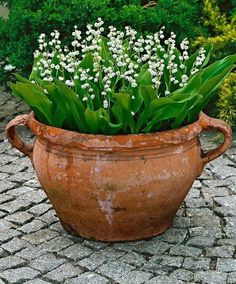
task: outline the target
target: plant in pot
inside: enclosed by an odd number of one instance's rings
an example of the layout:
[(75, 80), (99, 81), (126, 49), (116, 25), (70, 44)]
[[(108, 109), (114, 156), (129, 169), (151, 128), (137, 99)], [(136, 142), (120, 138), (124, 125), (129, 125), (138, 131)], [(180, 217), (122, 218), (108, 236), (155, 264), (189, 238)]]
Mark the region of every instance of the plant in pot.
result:
[[(18, 149), (30, 157), (38, 178), (65, 229), (70, 232), (91, 239), (106, 241), (116, 241), (133, 240), (155, 236), (167, 230), (171, 225), (175, 214), (195, 180), (201, 174), (205, 164), (221, 155), (230, 146), (231, 130), (223, 121), (211, 118), (201, 112), (213, 96), (215, 91), (234, 67), (236, 55), (231, 55), (206, 67), (210, 56), (211, 46), (207, 44), (190, 56), (188, 50), (189, 42), (185, 38), (177, 49), (174, 32), (165, 37), (163, 28), (155, 34), (144, 37), (128, 26), (124, 31), (119, 31), (114, 27), (110, 27), (107, 35), (103, 36), (103, 21), (99, 19), (94, 25), (88, 25), (85, 39), (75, 25), (71, 47), (62, 47), (58, 31), (52, 31), (49, 41), (44, 33), (39, 37), (39, 50), (35, 51), (33, 68), (29, 80), (16, 75), (17, 82), (11, 85), (14, 95), (25, 101), (33, 110), (30, 114), (18, 116), (7, 125), (6, 132), (9, 141)], [(216, 129), (224, 134), (224, 141), (219, 147), (208, 152), (202, 152), (199, 140), (200, 133), (208, 129)], [(15, 134), (15, 126), (24, 125), (30, 128), (36, 137), (35, 145), (27, 145)]]

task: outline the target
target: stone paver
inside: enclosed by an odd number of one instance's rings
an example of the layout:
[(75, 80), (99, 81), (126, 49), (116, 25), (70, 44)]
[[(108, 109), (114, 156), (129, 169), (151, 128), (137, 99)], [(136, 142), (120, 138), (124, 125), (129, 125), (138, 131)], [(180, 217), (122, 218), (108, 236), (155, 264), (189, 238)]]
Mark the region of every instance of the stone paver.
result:
[[(194, 183), (192, 188), (176, 215), (172, 228), (162, 235), (146, 240), (122, 243), (107, 243), (91, 241), (67, 234), (60, 224), (54, 210), (41, 188), (28, 158), (10, 147), (3, 134), (6, 123), (16, 115), (18, 110), (27, 113), (28, 109), (17, 100), (0, 90), (0, 239), (0, 284), (8, 283), (43, 284), (51, 283), (82, 284), (169, 284), (199, 283), (206, 284), (236, 284), (236, 278), (236, 134), (230, 149), (220, 158), (207, 165), (202, 174)], [(26, 142), (31, 141), (33, 136), (28, 130), (22, 128), (19, 132)], [(206, 147), (214, 145), (207, 135), (202, 140)]]
[(40, 272), (36, 270), (32, 269), (28, 267), (21, 267), (23, 268), (18, 268), (7, 270), (2, 272), (1, 276), (2, 278), (10, 283), (20, 283), (20, 282), (32, 279), (40, 275)]

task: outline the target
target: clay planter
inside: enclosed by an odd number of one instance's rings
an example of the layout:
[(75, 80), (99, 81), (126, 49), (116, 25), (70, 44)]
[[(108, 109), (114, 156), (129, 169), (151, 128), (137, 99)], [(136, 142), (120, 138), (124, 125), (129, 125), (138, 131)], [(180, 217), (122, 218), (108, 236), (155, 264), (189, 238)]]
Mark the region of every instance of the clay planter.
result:
[[(200, 175), (206, 163), (216, 158), (226, 151), (230, 144), (231, 138), (231, 129), (223, 121), (211, 118), (201, 113), (199, 120), (194, 123), (176, 130), (148, 134), (111, 136), (83, 134), (48, 126), (38, 122), (32, 114), (18, 116), (9, 123), (6, 128), (7, 137), (14, 147), (30, 157), (39, 180), (54, 208), (64, 228), (68, 231), (86, 238), (104, 241), (124, 241), (141, 239), (161, 234), (171, 226), (176, 213), (196, 178)], [(224, 134), (224, 142), (217, 148), (206, 153), (202, 153), (199, 141), (199, 134), (206, 129), (216, 129)], [(27, 125), (36, 136), (36, 140), (33, 146), (25, 144), (15, 133), (15, 126)]]

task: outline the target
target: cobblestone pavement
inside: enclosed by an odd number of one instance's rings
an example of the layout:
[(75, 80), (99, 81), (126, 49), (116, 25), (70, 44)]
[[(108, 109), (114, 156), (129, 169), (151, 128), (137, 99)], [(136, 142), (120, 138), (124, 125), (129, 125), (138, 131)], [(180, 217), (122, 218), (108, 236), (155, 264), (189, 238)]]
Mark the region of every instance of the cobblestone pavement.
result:
[[(87, 284), (100, 284), (113, 283), (136, 284), (144, 283), (149, 284), (214, 283), (212, 284), (236, 283), (236, 149), (236, 138), (231, 148), (225, 155), (208, 165), (202, 175), (194, 184), (184, 203), (178, 212), (172, 228), (162, 235), (143, 241), (110, 244), (85, 240), (68, 234), (62, 228), (50, 204), (40, 186), (36, 178), (29, 159), (10, 147), (9, 143), (4, 140), (4, 128), (7, 122), (21, 112), (28, 112), (27, 108), (5, 93), (0, 93), (0, 216), (0, 283), (11, 283), (42, 284), (46, 283)], [(31, 138), (28, 132), (23, 131), (24, 140)], [(205, 139), (204, 146), (208, 147), (213, 145)]]

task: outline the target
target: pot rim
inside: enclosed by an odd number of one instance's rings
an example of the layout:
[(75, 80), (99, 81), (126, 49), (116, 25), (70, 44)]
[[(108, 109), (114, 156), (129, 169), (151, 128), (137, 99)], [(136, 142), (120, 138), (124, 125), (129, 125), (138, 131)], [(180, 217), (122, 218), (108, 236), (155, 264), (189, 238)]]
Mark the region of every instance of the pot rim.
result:
[(75, 147), (79, 147), (85, 149), (92, 149), (113, 151), (116, 148), (120, 149), (149, 148), (154, 148), (163, 146), (183, 144), (185, 142), (193, 139), (200, 134), (202, 130), (201, 121), (208, 119), (207, 115), (201, 112), (197, 121), (179, 128), (158, 132), (134, 134), (105, 135), (103, 134), (93, 134), (81, 133), (52, 126), (47, 125), (40, 122), (36, 119), (32, 111), (28, 116), (28, 126), (36, 136), (38, 138), (42, 141), (48, 141), (54, 144)]

